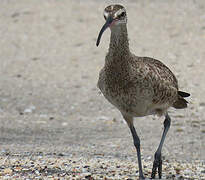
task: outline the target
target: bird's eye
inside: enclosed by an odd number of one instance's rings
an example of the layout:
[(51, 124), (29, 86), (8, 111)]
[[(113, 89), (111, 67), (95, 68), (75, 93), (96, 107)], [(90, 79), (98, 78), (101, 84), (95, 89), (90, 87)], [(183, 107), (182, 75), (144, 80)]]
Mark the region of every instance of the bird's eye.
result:
[(126, 14), (127, 13), (123, 12), (118, 16), (120, 18), (125, 16)]

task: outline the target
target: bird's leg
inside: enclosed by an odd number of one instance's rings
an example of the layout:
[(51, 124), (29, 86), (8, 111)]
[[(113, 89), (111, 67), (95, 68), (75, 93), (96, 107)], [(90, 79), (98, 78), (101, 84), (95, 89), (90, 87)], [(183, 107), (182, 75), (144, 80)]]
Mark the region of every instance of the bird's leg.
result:
[(167, 133), (170, 127), (171, 121), (170, 117), (169, 116), (167, 112), (165, 117), (164, 124), (164, 129), (160, 143), (156, 152), (155, 153), (153, 165), (152, 171), (151, 178), (154, 179), (156, 174), (157, 169), (158, 167), (158, 171), (159, 179), (161, 179), (162, 173), (162, 165), (161, 152), (164, 141)]
[(134, 145), (137, 151), (138, 162), (139, 172), (139, 178), (141, 179), (145, 179), (143, 173), (141, 159), (140, 144), (140, 140), (133, 125), (133, 123), (130, 127), (131, 132), (133, 137)]
[(127, 123), (129, 127), (132, 134), (133, 139), (135, 148), (136, 148), (138, 160), (139, 174), (139, 179), (141, 180), (145, 179), (143, 173), (141, 159), (140, 144), (140, 140), (137, 134), (133, 124), (133, 117), (128, 116), (124, 115), (123, 116)]

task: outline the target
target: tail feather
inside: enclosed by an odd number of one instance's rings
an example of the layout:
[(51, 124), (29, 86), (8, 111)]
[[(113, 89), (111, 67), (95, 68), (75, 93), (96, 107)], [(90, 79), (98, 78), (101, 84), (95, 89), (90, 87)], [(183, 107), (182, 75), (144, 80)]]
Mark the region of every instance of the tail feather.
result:
[(177, 109), (181, 109), (186, 108), (188, 103), (184, 98), (185, 97), (189, 97), (190, 95), (190, 94), (185, 92), (179, 91), (178, 92), (178, 99), (175, 103), (174, 101), (173, 107)]
[(189, 97), (190, 95), (190, 94), (182, 91), (178, 91), (178, 95), (180, 95), (182, 97)]

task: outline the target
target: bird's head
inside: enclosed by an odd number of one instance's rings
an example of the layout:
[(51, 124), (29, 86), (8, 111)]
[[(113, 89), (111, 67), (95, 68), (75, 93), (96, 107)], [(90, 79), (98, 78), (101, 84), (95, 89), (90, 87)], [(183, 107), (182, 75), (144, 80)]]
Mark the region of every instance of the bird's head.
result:
[(104, 31), (109, 27), (112, 29), (113, 28), (127, 23), (127, 17), (125, 8), (121, 5), (117, 4), (113, 5), (110, 5), (105, 8), (103, 14), (106, 21), (102, 28), (101, 29), (98, 36), (96, 44), (98, 46), (100, 42), (101, 37)]

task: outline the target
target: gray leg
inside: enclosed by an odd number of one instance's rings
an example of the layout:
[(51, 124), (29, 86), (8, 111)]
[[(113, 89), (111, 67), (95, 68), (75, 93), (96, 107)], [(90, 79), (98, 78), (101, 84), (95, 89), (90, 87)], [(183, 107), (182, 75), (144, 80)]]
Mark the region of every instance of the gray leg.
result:
[(151, 178), (153, 179), (155, 178), (157, 167), (158, 169), (159, 180), (160, 178), (161, 180), (162, 171), (162, 167), (161, 152), (164, 141), (167, 133), (170, 127), (171, 121), (170, 117), (169, 116), (167, 112), (166, 114), (164, 124), (164, 129), (160, 143), (156, 152), (155, 153), (153, 166)]
[(141, 159), (140, 144), (140, 140), (132, 123), (130, 126), (130, 128), (133, 138), (135, 148), (136, 146), (138, 160), (139, 174), (139, 179), (145, 179), (143, 173)]

